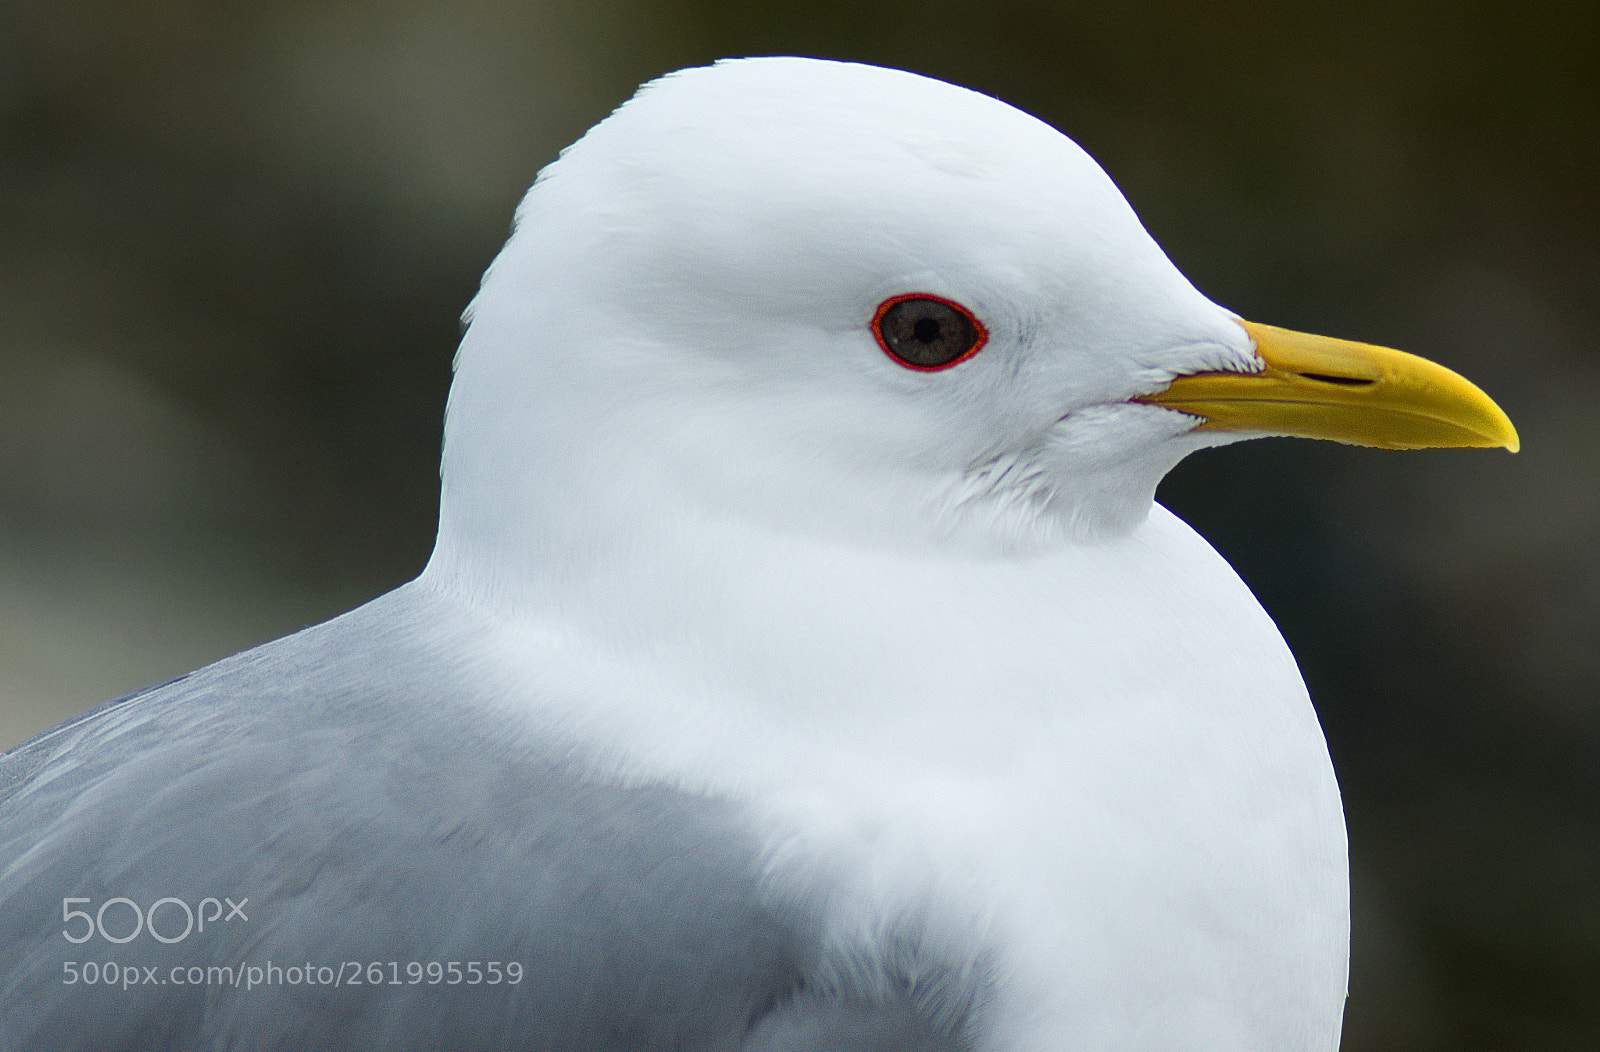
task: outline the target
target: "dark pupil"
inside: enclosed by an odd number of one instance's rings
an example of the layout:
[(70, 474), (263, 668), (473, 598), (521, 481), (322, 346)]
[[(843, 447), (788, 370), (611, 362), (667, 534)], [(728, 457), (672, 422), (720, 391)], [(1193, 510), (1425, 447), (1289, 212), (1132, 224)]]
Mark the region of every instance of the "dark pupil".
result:
[(900, 359), (910, 364), (923, 367), (937, 367), (951, 363), (969, 351), (977, 339), (977, 332), (966, 316), (948, 304), (933, 299), (913, 298), (894, 303), (881, 318), (881, 334), (887, 347)]

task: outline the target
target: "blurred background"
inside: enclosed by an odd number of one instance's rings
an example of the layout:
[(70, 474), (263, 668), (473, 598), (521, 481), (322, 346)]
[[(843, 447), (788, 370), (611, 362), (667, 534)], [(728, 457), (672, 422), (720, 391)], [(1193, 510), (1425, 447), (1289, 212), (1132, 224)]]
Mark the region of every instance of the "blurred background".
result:
[(1103, 163), (1177, 262), (1209, 296), (1253, 319), (1408, 348), (1457, 368), (1491, 392), (1520, 427), (1525, 451), (1388, 454), (1296, 440), (1259, 441), (1193, 457), (1165, 482), (1161, 497), (1212, 539), (1256, 590), (1302, 659), (1348, 800), (1354, 871), (1354, 960), (1346, 1050), (1586, 1050), (1600, 1048), (1600, 152), (1600, 5), (1559, 0), (1359, 0), (1338, 4), (1155, 0), (1003, 0), (983, 5), (924, 0), (680, 0), (404, 3), (399, 0), (5, 0), (0, 5), (0, 748), (92, 703), (337, 613), (416, 574), (432, 544), (441, 417), (460, 312), (506, 232), (513, 205), (540, 166), (649, 77), (730, 54), (797, 53), (895, 65), (980, 88), (1069, 132)]

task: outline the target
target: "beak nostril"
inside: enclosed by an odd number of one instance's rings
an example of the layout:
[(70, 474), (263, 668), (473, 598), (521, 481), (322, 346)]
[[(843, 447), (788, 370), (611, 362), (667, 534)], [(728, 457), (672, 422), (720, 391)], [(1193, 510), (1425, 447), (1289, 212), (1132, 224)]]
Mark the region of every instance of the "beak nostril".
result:
[(1326, 383), (1347, 386), (1366, 386), (1376, 383), (1376, 379), (1332, 375), (1308, 372), (1301, 372), (1296, 374), (1305, 379)]

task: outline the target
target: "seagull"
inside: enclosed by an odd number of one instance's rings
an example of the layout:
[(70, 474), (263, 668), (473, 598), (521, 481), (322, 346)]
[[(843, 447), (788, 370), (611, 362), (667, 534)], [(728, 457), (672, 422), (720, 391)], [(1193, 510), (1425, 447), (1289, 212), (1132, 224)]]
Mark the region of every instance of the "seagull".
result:
[(0, 1048), (40, 1050), (1163, 1050), (1335, 1050), (1348, 977), (1346, 829), (1325, 742), (1295, 662), (1273, 623), (1220, 555), (1152, 498), (1160, 477), (1192, 450), (1268, 434), (1395, 448), (1519, 445), (1510, 421), (1481, 390), (1445, 368), (1404, 353), (1247, 322), (1202, 296), (1166, 258), (1097, 163), (1048, 124), (984, 95), (903, 71), (799, 58), (757, 58), (680, 71), (649, 84), (540, 173), (470, 308), (446, 411), (438, 544), (420, 577), (340, 617), (102, 706), (0, 759)]

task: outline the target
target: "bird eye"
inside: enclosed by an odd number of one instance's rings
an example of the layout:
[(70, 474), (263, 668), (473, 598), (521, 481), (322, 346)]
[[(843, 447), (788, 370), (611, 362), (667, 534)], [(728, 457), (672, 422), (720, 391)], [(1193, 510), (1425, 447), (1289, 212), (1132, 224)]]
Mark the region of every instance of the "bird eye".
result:
[(987, 329), (965, 308), (949, 300), (924, 294), (907, 294), (891, 297), (879, 306), (872, 320), (873, 333), (883, 350), (901, 364), (916, 370), (931, 371), (946, 368), (969, 358), (981, 348), (988, 338)]

